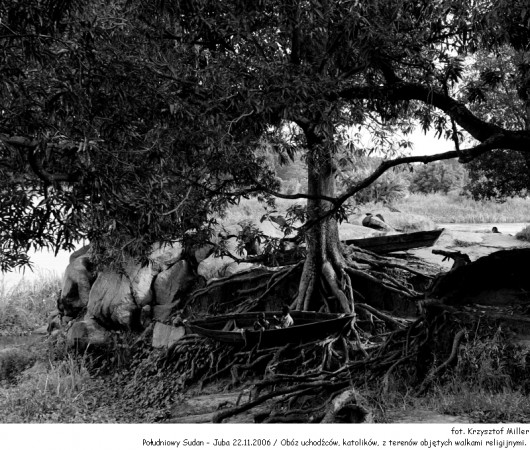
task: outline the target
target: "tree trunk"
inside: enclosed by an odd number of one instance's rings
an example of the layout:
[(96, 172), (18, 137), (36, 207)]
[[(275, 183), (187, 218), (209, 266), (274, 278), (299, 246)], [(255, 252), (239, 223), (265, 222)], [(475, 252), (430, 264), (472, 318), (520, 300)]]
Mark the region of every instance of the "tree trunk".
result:
[[(332, 312), (353, 312), (353, 298), (350, 279), (344, 270), (346, 264), (341, 252), (337, 222), (335, 218), (326, 218), (310, 228), (306, 234), (307, 254), (296, 301), (296, 309), (313, 311), (326, 310)], [(308, 194), (312, 196), (320, 196), (335, 197), (335, 169), (332, 150), (323, 143), (322, 139), (310, 132), (306, 131), (306, 135), (308, 147)], [(309, 199), (308, 204), (308, 221), (313, 221), (330, 209), (332, 205), (329, 201), (314, 199)]]

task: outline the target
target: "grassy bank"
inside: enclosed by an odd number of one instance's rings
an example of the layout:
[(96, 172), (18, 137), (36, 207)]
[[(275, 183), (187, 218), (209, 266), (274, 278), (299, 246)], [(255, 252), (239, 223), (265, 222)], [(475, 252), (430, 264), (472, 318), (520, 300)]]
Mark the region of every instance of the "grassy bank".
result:
[(504, 204), (493, 201), (476, 201), (460, 195), (424, 194), (413, 194), (395, 204), (400, 211), (427, 216), (438, 223), (517, 223), (530, 221), (530, 200), (519, 198), (508, 199)]
[(0, 336), (17, 335), (25, 334), (45, 324), (48, 316), (56, 307), (57, 294), (60, 289), (60, 278), (51, 275), (39, 274), (37, 278), (30, 281), (24, 280), (9, 288), (0, 282)]
[[(530, 199), (514, 198), (502, 203), (494, 201), (475, 201), (469, 198), (455, 194), (443, 195), (444, 194), (411, 194), (406, 198), (394, 203), (394, 206), (402, 212), (426, 216), (438, 223), (521, 223), (530, 222)], [(240, 205), (234, 206), (227, 211), (226, 216), (221, 221), (228, 224), (233, 224), (251, 218), (257, 221), (265, 214), (265, 206), (254, 199), (240, 201)], [(304, 200), (292, 201), (278, 199), (277, 204), (277, 211), (284, 214), (290, 206), (296, 203), (305, 204)], [(355, 208), (362, 212), (381, 207), (381, 204), (366, 204)]]

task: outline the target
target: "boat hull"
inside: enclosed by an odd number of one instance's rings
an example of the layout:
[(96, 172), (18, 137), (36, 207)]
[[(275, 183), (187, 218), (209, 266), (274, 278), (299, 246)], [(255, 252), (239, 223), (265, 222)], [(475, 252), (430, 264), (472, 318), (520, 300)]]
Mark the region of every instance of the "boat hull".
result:
[(375, 253), (382, 254), (400, 251), (405, 251), (417, 248), (429, 247), (434, 245), (444, 230), (443, 228), (437, 230), (421, 231), (417, 232), (378, 236), (369, 238), (344, 240), (343, 243), (347, 245), (354, 245), (360, 248), (371, 251)]
[[(234, 345), (240, 345), (266, 347), (282, 346), (288, 343), (297, 344), (325, 338), (330, 335), (342, 331), (354, 317), (350, 315), (330, 314), (293, 311), (291, 314), (294, 320), (294, 325), (288, 328), (259, 331), (248, 329), (256, 320), (258, 313), (232, 314), (212, 317), (189, 322), (187, 326), (191, 332), (222, 342)], [(222, 330), (223, 326), (233, 321), (238, 330)], [(268, 312), (265, 317), (270, 321), (274, 315), (280, 316), (282, 312)]]

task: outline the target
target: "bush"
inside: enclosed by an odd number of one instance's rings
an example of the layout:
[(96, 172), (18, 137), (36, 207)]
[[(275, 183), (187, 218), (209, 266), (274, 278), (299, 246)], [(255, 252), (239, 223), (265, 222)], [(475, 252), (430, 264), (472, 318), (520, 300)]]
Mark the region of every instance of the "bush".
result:
[(529, 225), (524, 228), (524, 229), (517, 233), (515, 237), (520, 240), (526, 241), (530, 242), (530, 225)]

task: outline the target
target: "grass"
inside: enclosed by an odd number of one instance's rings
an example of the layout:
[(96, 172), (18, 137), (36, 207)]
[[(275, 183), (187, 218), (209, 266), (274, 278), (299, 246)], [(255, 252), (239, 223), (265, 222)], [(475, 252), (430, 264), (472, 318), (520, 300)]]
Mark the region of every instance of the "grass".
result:
[[(396, 208), (405, 213), (423, 215), (438, 223), (524, 223), (530, 221), (530, 199), (516, 198), (509, 199), (505, 202), (501, 203), (494, 201), (476, 201), (470, 198), (456, 194), (447, 195), (435, 193), (436, 194), (412, 194), (394, 204)], [(241, 200), (239, 205), (234, 206), (228, 210), (222, 222), (229, 225), (251, 218), (258, 222), (265, 213), (265, 205), (255, 199)], [(305, 204), (304, 200), (293, 201), (278, 199), (276, 203), (278, 212), (284, 215), (288, 207), (296, 203)], [(382, 206), (377, 204), (368, 204), (358, 207), (362, 211), (367, 211)], [(530, 240), (530, 228), (525, 234)]]
[(45, 324), (48, 316), (56, 307), (57, 294), (60, 289), (60, 278), (49, 274), (39, 273), (36, 279), (29, 281), (21, 281), (14, 286), (7, 288), (2, 284), (0, 284), (0, 336), (25, 334)]
[(446, 195), (438, 194), (412, 194), (396, 203), (395, 207), (403, 212), (427, 216), (437, 223), (513, 223), (528, 222), (530, 217), (530, 200), (519, 198), (508, 199), (504, 204), (493, 201), (475, 201), (469, 198), (455, 194)]
[(372, 400), (379, 409), (378, 421), (391, 422), (394, 415), (421, 419), (422, 411), (433, 411), (437, 413), (468, 418), (472, 423), (530, 423), (530, 403), (528, 375), (530, 371), (530, 361), (528, 349), (510, 344), (501, 331), (497, 330), (490, 338), (471, 338), (459, 348), (457, 364), (447, 372), (438, 377), (431, 390), (425, 395), (417, 396), (407, 375), (403, 374), (391, 376), (390, 388), (384, 396), (373, 395)]

